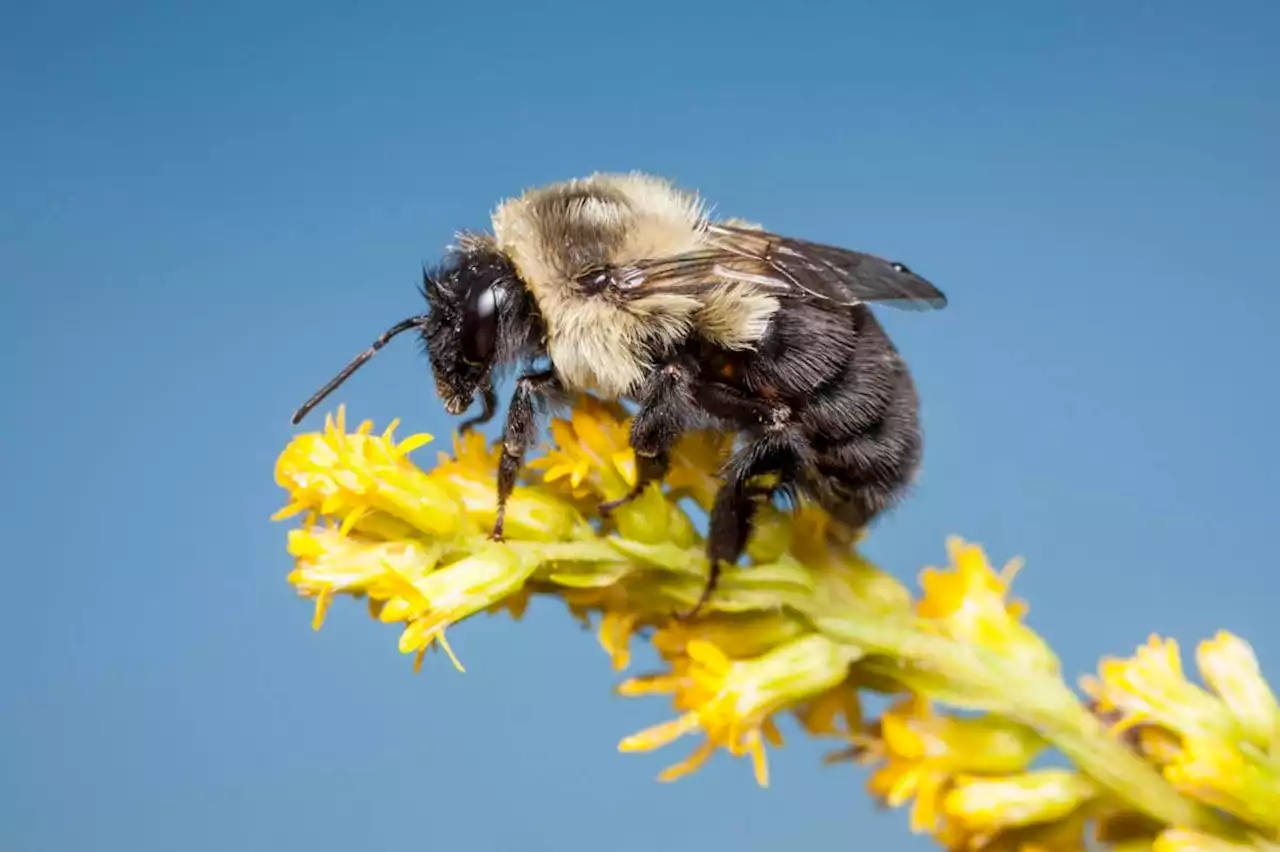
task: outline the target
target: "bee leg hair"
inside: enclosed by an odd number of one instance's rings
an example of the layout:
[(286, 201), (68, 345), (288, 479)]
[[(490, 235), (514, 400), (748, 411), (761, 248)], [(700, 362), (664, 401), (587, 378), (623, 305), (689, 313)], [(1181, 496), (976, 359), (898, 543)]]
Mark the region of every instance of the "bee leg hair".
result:
[[(768, 429), (734, 455), (725, 467), (725, 483), (717, 493), (710, 515), (706, 554), (709, 568), (707, 583), (693, 609), (678, 618), (683, 620), (694, 617), (713, 595), (721, 572), (721, 563), (736, 564), (746, 545), (758, 506), (778, 492), (794, 493), (797, 482), (808, 478), (813, 462), (811, 449), (798, 424), (784, 423)], [(777, 474), (777, 481), (766, 486), (751, 481), (765, 474)]]
[(606, 517), (618, 508), (639, 498), (650, 484), (664, 479), (670, 464), (669, 453), (688, 427), (695, 412), (692, 395), (693, 372), (686, 364), (671, 362), (652, 372), (639, 393), (639, 407), (632, 420), (629, 441), (636, 458), (636, 480), (630, 491), (623, 497), (603, 503), (598, 507), (599, 514)]
[(465, 435), (478, 426), (488, 423), (494, 416), (497, 406), (497, 396), (491, 385), (483, 390), (483, 409), (480, 414), (464, 421), (460, 424), (458, 430), (460, 435)]
[(496, 520), (490, 536), (493, 540), (500, 541), (503, 537), (506, 503), (512, 492), (526, 453), (537, 440), (539, 432), (537, 415), (539, 406), (547, 397), (560, 392), (560, 383), (552, 369), (520, 376), (516, 382), (516, 388), (509, 406), (503, 437), (503, 450), (498, 469)]

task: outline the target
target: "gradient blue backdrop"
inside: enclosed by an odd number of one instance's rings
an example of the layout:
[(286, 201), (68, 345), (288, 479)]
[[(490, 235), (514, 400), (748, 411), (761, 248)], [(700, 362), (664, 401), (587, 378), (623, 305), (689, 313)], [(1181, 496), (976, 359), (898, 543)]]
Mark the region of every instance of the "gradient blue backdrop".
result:
[[(994, 558), (1028, 557), (1016, 588), (1033, 602), (1032, 618), (1077, 675), (1160, 629), (1191, 643), (1226, 625), (1250, 637), (1280, 681), (1276, 567), (1277, 265), (1280, 7), (1272, 2), (1015, 4), (647, 4), (373, 3), (356, 12), (331, 4), (11, 4), (0, 16), (0, 507), (6, 592), (0, 622), (0, 847), (12, 850), (634, 850), (932, 847), (907, 835), (905, 813), (877, 814), (862, 791), (864, 772), (820, 767), (818, 745), (799, 743), (773, 754), (774, 788), (756, 790), (747, 765), (724, 758), (675, 787), (652, 781), (682, 750), (620, 757), (617, 738), (668, 716), (666, 703), (615, 699), (606, 658), (557, 606), (538, 606), (523, 625), (487, 619), (450, 634), (470, 673), (461, 677), (435, 656), (419, 678), (395, 651), (396, 631), (369, 621), (359, 605), (336, 605), (321, 634), (286, 584), (285, 526), (267, 523), (282, 498), (271, 477), (293, 407), (386, 325), (418, 309), (417, 275), (461, 226), (479, 226), (502, 194), (599, 169), (660, 171), (702, 191), (726, 214), (899, 257), (938, 281), (952, 299), (945, 313), (882, 314), (917, 368), (930, 444), (919, 495), (877, 529), (870, 553), (906, 578), (943, 557), (944, 536), (957, 532), (987, 544)], [(448, 435), (425, 364), (407, 341), (385, 353), (340, 394), (353, 415)]]

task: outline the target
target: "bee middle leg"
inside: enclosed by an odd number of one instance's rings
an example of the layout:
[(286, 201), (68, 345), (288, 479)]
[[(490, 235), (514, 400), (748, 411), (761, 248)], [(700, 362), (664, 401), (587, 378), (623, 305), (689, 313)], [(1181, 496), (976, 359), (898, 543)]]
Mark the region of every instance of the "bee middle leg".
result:
[[(723, 562), (734, 566), (745, 549), (758, 507), (779, 491), (791, 491), (799, 481), (807, 479), (813, 465), (812, 452), (797, 423), (781, 422), (767, 429), (730, 459), (725, 470), (725, 482), (717, 493), (711, 510), (707, 543), (708, 578), (700, 597), (692, 609), (679, 618), (686, 619), (694, 617), (710, 599), (716, 590)], [(754, 482), (760, 477), (771, 474), (778, 478), (767, 486)]]
[(604, 517), (641, 496), (650, 483), (663, 481), (670, 466), (670, 452), (686, 430), (695, 412), (692, 394), (694, 371), (690, 366), (677, 361), (665, 365), (650, 375), (639, 393), (639, 407), (632, 420), (629, 439), (636, 461), (635, 483), (628, 493), (619, 498), (599, 504), (598, 511)]
[(670, 466), (670, 451), (701, 413), (735, 424), (752, 424), (774, 429), (790, 419), (790, 409), (783, 405), (749, 397), (726, 385), (701, 379), (692, 365), (675, 360), (654, 372), (646, 382), (639, 395), (639, 407), (632, 421), (629, 441), (636, 458), (636, 480), (630, 491), (622, 497), (601, 504), (597, 510), (606, 517), (618, 508), (637, 499), (651, 482), (662, 482)]
[(506, 506), (527, 452), (539, 436), (538, 407), (550, 395), (559, 394), (561, 387), (558, 379), (552, 369), (520, 376), (516, 382), (516, 388), (510, 403), (502, 439), (503, 449), (498, 469), (496, 519), (490, 538), (502, 541)]

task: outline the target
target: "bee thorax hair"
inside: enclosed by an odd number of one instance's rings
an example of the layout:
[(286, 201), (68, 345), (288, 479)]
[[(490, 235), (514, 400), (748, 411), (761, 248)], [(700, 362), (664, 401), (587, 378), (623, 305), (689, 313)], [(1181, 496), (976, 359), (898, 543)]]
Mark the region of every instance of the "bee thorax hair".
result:
[(491, 215), (496, 246), (513, 260), (524, 280), (541, 301), (548, 291), (562, 289), (580, 270), (608, 264), (620, 265), (647, 258), (674, 255), (699, 248), (709, 225), (700, 199), (662, 179), (637, 173), (623, 174), (598, 173), (588, 177), (536, 188), (501, 203)]
[(662, 179), (637, 173), (597, 175), (538, 188), (502, 203), (493, 214), (494, 245), (509, 257), (540, 307), (548, 333), (548, 354), (566, 384), (619, 397), (636, 389), (658, 360), (695, 332), (728, 349), (749, 348), (764, 332), (779, 306), (776, 297), (731, 283), (696, 296), (666, 292), (621, 301), (585, 291), (577, 278), (584, 270), (621, 267), (648, 258), (673, 256), (695, 251), (706, 245), (708, 221), (701, 199)]

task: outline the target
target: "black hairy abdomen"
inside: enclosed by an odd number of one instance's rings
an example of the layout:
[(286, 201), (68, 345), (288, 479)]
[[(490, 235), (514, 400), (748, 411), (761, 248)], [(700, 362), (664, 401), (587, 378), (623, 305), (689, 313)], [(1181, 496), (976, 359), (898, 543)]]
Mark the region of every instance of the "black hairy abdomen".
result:
[(719, 382), (737, 391), (743, 399), (787, 409), (785, 423), (769, 423), (747, 412), (711, 412), (751, 437), (760, 437), (771, 429), (789, 431), (808, 462), (807, 469), (796, 471), (795, 486), (844, 522), (860, 527), (891, 505), (912, 478), (921, 462), (922, 438), (918, 421), (918, 396), (909, 370), (872, 311), (865, 306), (839, 307), (827, 303), (793, 302), (777, 313), (753, 352), (732, 352), (700, 344), (700, 371), (704, 381)]

